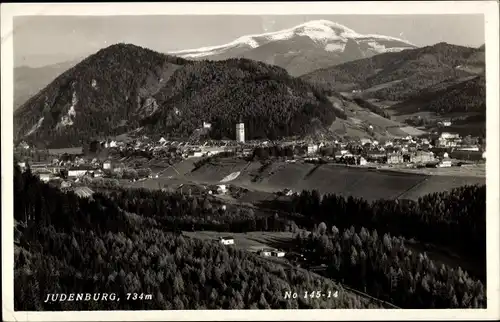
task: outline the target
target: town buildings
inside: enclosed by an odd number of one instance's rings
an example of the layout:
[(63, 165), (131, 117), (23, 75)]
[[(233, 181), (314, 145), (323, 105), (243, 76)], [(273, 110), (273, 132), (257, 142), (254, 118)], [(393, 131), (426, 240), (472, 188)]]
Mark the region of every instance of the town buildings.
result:
[(318, 145), (316, 144), (309, 144), (307, 147), (307, 153), (308, 155), (315, 154), (318, 150)]
[(413, 163), (425, 163), (435, 161), (435, 158), (433, 153), (431, 152), (422, 151), (418, 151), (414, 154), (410, 155), (410, 162)]
[(455, 133), (443, 132), (440, 136), (438, 140), (438, 145), (441, 147), (454, 147), (456, 146), (461, 142), (460, 135)]

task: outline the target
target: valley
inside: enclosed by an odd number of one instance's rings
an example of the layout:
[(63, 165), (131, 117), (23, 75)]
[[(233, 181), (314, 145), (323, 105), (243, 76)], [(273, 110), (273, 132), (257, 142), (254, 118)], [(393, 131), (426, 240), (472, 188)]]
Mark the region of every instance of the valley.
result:
[[(351, 309), (380, 308), (413, 309), (486, 308), (486, 157), (486, 108), (485, 47), (474, 48), (441, 42), (420, 47), (395, 37), (358, 32), (330, 20), (312, 20), (290, 28), (240, 36), (225, 44), (165, 53), (129, 43), (117, 43), (104, 47), (80, 61), (35, 68), (15, 68), (14, 159), (15, 310), (81, 311), (86, 310), (302, 309)], [(145, 293), (151, 301), (79, 302), (42, 302), (37, 295), (44, 288), (59, 292), (89, 292), (103, 287), (123, 298), (127, 292)], [(283, 295), (290, 291), (332, 294), (333, 289), (340, 291), (320, 302), (312, 296), (289, 300)]]

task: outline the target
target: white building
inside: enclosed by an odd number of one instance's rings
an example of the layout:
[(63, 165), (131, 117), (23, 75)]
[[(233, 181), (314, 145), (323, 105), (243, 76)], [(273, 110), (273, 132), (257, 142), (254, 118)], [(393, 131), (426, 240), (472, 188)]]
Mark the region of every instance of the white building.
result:
[(200, 151), (194, 151), (189, 153), (185, 156), (188, 158), (197, 157), (202, 157), (204, 154), (204, 152)]
[(318, 150), (318, 145), (316, 144), (309, 144), (307, 147), (307, 154), (313, 154), (317, 152)]
[(68, 177), (81, 177), (88, 173), (88, 169), (83, 169), (76, 168), (72, 169), (69, 169), (68, 172)]
[(234, 238), (232, 237), (220, 237), (219, 242), (224, 245), (234, 245)]
[(227, 188), (226, 185), (218, 185), (217, 188), (217, 193), (221, 194), (225, 194), (227, 192)]
[(274, 250), (276, 251), (272, 251), (271, 254), (272, 256), (279, 257), (283, 257), (285, 256), (285, 252), (280, 250)]
[(477, 146), (472, 146), (468, 147), (461, 147), (456, 150), (463, 151), (472, 151), (476, 152), (479, 151), (479, 147)]
[(367, 138), (362, 138), (360, 139), (361, 145), (370, 144), (372, 143), (371, 139)]
[(104, 162), (103, 165), (103, 169), (111, 169), (111, 161), (108, 160)]
[(456, 139), (460, 138), (459, 134), (446, 132), (445, 132), (441, 133), (441, 134), (440, 138), (445, 139)]
[(438, 166), (441, 167), (451, 167), (452, 165), (451, 160), (447, 159), (443, 159), (439, 164)]
[(61, 184), (61, 186), (59, 187), (63, 188), (67, 188), (71, 187), (71, 182), (69, 181), (62, 181)]
[(259, 255), (267, 257), (272, 256), (272, 254), (273, 250), (269, 249), (263, 249), (259, 251)]
[(47, 172), (43, 171), (45, 172), (40, 172), (37, 174), (40, 180), (44, 182), (47, 182), (54, 178), (54, 176), (51, 172)]
[(360, 157), (359, 161), (359, 165), (364, 166), (367, 164), (367, 160), (363, 157)]
[(203, 128), (208, 129), (212, 128), (211, 127), (211, 123), (203, 122)]
[(239, 123), (237, 124), (236, 125), (236, 141), (244, 143), (245, 141), (245, 134), (244, 123)]
[(109, 143), (109, 148), (113, 148), (117, 147), (117, 142), (113, 140)]

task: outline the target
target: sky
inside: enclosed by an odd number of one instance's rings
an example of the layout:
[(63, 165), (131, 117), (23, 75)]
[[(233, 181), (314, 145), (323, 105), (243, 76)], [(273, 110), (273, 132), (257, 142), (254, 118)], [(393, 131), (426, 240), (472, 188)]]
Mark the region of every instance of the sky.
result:
[(131, 16), (22, 16), (14, 18), (14, 65), (36, 67), (84, 58), (107, 46), (120, 42), (129, 43), (149, 48), (161, 52), (168, 52), (224, 44), (244, 35), (276, 31), (292, 27), (311, 20), (324, 19), (339, 23), (361, 34), (378, 34), (396, 37), (409, 41), (419, 46), (433, 45), (440, 42), (477, 47), (484, 44), (484, 19), (482, 14), (460, 15), (440, 15), (282, 15), (278, 16), (246, 15), (221, 15)]

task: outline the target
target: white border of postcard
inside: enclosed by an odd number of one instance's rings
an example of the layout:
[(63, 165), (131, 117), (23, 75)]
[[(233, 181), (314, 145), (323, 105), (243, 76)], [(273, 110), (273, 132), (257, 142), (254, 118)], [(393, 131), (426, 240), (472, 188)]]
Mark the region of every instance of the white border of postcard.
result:
[[(1, 31), (2, 37), (1, 64), (2, 176), (2, 286), (3, 321), (78, 321), (191, 320), (345, 320), (460, 319), (500, 319), (499, 306), (499, 171), (499, 141), (499, 7), (497, 1), (456, 1), (354, 2), (300, 2), (220, 3), (115, 3), (1, 4)], [(219, 14), (244, 15), (263, 15), (324, 14), (484, 14), (485, 26), (487, 95), (487, 196), (487, 309), (401, 310), (384, 309), (380, 310), (257, 310), (149, 311), (14, 312), (13, 275), (13, 132), (13, 17), (21, 15), (110, 15), (215, 15)]]

